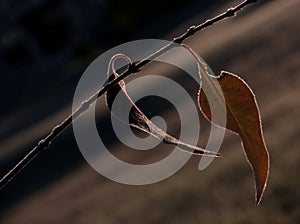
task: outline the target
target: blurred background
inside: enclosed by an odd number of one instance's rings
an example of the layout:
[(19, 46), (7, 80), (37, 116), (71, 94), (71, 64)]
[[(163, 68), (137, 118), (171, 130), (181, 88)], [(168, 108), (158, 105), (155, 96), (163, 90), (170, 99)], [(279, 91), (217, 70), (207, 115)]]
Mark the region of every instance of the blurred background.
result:
[[(223, 69), (239, 75), (253, 88), (261, 113), (266, 142), (271, 158), (270, 178), (263, 200), (257, 208), (254, 203), (254, 187), (252, 173), (243, 153), (238, 136), (227, 133), (221, 148), (222, 158), (216, 160), (204, 171), (198, 171), (199, 157), (194, 157), (176, 174), (161, 182), (145, 186), (129, 186), (113, 182), (96, 173), (82, 157), (70, 127), (61, 135), (0, 192), (0, 223), (191, 223), (300, 223), (300, 193), (298, 189), (300, 172), (299, 134), (300, 128), (299, 108), (300, 59), (300, 2), (296, 0), (261, 1), (240, 12), (237, 17), (228, 19), (206, 29), (185, 42), (204, 58), (216, 75)], [(74, 0), (70, 1), (38, 0), (2, 0), (0, 4), (0, 98), (1, 102), (0, 121), (0, 171), (1, 177), (57, 124), (70, 114), (73, 95), (77, 84), (86, 67), (100, 54), (117, 45), (129, 41), (146, 38), (170, 39), (184, 32), (191, 25), (201, 23), (240, 1), (206, 1), (184, 0), (162, 1)], [(102, 111), (97, 118), (98, 125), (106, 132), (102, 136), (114, 153), (121, 158), (141, 164), (157, 161), (166, 156), (172, 147), (161, 144), (156, 148), (147, 152), (126, 151), (110, 132), (109, 111)], [(162, 115), (166, 120), (169, 132), (177, 135), (180, 128), (174, 108), (167, 104), (151, 110), (152, 101), (144, 100), (141, 106), (153, 114)], [(162, 65), (157, 71), (180, 82), (196, 100), (197, 85), (179, 72), (168, 72)], [(199, 114), (201, 121), (201, 134), (198, 145), (205, 145), (209, 131), (209, 123)], [(145, 75), (154, 68), (148, 66), (140, 75)], [(101, 99), (98, 104), (105, 104)]]

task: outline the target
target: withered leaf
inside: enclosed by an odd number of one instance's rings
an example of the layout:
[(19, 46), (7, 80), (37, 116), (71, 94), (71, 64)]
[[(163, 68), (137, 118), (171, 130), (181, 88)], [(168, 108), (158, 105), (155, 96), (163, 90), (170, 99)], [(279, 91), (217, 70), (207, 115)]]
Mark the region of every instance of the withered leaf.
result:
[[(106, 96), (106, 103), (111, 111), (114, 100), (119, 92), (122, 94), (122, 99), (127, 101), (132, 106), (129, 115), (129, 125), (137, 129), (153, 136), (154, 137), (167, 144), (171, 144), (176, 145), (182, 150), (193, 154), (217, 157), (222, 156), (218, 153), (212, 152), (186, 143), (181, 141), (174, 137), (168, 134), (164, 131), (155, 125), (152, 121), (148, 119), (132, 100), (127, 93), (125, 87), (125, 81), (121, 81), (115, 85), (107, 91)], [(108, 81), (111, 81), (117, 77), (117, 72), (116, 74), (111, 75)]]
[[(238, 76), (228, 72), (222, 71), (220, 76), (215, 78), (210, 77), (211, 81), (213, 79), (218, 81), (220, 87), (225, 100), (226, 111), (227, 115), (226, 128), (231, 131), (240, 135), (245, 153), (248, 161), (253, 171), (255, 179), (256, 195), (256, 205), (260, 202), (265, 189), (269, 170), (269, 155), (266, 147), (264, 141), (262, 130), (260, 114), (256, 101), (255, 96), (249, 86), (240, 78)], [(206, 93), (202, 88), (199, 92), (198, 100), (200, 109), (207, 119), (212, 120), (210, 108)], [(212, 82), (208, 83), (208, 74), (202, 71), (201, 73), (203, 82), (203, 87), (210, 88)], [(218, 119), (214, 119), (214, 123), (220, 125)], [(211, 103), (220, 103), (220, 101), (215, 101)], [(216, 91), (217, 88), (211, 91)]]

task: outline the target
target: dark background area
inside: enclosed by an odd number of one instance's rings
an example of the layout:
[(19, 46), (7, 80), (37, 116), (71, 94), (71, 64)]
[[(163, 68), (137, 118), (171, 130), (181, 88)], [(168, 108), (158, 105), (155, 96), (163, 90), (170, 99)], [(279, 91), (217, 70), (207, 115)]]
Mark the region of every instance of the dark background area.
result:
[[(191, 38), (187, 43), (205, 59), (217, 75), (222, 68), (237, 73), (250, 84), (256, 94), (261, 111), (266, 140), (271, 156), (271, 174), (265, 197), (259, 207), (254, 206), (252, 175), (241, 149), (239, 138), (228, 133), (221, 150), (225, 157), (216, 161), (206, 170), (201, 172), (197, 170), (198, 159), (194, 158), (177, 174), (160, 183), (142, 187), (127, 186), (115, 183), (102, 177), (90, 168), (79, 151), (70, 127), (30, 164), (10, 183), (0, 191), (0, 223), (197, 223), (296, 223), (300, 221), (298, 184), (299, 170), (299, 94), (299, 59), (300, 55), (299, 34), (299, 2), (292, 0), (279, 5), (278, 1), (261, 1), (243, 11), (234, 19), (230, 19), (212, 27)], [(77, 83), (87, 66), (101, 53), (119, 44), (137, 39), (154, 38), (169, 39), (184, 32), (188, 26), (201, 23), (239, 1), (196, 1), (192, 0), (158, 1), (110, 1), (106, 0), (66, 1), (32, 0), (24, 1), (0, 1), (0, 98), (1, 102), (0, 121), (0, 175), (2, 176), (44, 136), (70, 113), (72, 100)], [(167, 115), (171, 123), (177, 117), (165, 108), (160, 108), (156, 113)], [(102, 127), (110, 127), (107, 113), (99, 121)], [(115, 151), (122, 149), (121, 145), (110, 143)], [(138, 161), (148, 160), (139, 154), (133, 158)], [(158, 158), (160, 151), (155, 151), (150, 158)], [(108, 132), (104, 137), (108, 143), (112, 138)], [(120, 157), (129, 158), (126, 153), (120, 151)], [(197, 88), (191, 84), (189, 88)]]

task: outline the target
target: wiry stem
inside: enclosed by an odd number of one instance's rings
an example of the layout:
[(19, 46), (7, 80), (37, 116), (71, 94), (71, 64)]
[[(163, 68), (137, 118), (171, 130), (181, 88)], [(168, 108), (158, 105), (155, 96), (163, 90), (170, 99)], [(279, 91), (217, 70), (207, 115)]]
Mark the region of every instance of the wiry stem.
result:
[(136, 63), (130, 64), (128, 69), (113, 80), (104, 85), (103, 87), (88, 99), (85, 101), (83, 101), (79, 108), (70, 115), (61, 123), (53, 128), (51, 132), (43, 139), (39, 141), (37, 145), (31, 150), (27, 153), (25, 157), (8, 172), (0, 181), (0, 190), (11, 180), (33, 159), (44, 149), (48, 148), (51, 143), (66, 127), (72, 123), (72, 119), (76, 119), (79, 115), (88, 109), (91, 104), (105, 93), (109, 89), (113, 86), (120, 81), (124, 79), (131, 74), (139, 72), (142, 67), (149, 63), (152, 59), (157, 57), (161, 55), (176, 46), (175, 44), (181, 44), (185, 40), (196, 33), (226, 18), (233, 17), (240, 10), (249, 4), (257, 2), (259, 0), (246, 0), (234, 7), (228, 9), (224, 12), (213, 18), (208, 20), (203, 23), (196, 26), (192, 26), (188, 28), (186, 32), (181, 35), (172, 39), (174, 40), (168, 44), (142, 60)]

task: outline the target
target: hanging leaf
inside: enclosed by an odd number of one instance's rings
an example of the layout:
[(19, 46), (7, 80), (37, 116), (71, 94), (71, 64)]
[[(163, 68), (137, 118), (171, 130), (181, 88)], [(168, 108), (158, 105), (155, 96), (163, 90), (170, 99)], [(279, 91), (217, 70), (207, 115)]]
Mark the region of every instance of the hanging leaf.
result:
[[(129, 125), (137, 129), (153, 136), (154, 137), (167, 144), (171, 144), (176, 145), (182, 150), (193, 154), (217, 157), (222, 156), (218, 153), (212, 152), (183, 142), (168, 134), (158, 127), (150, 120), (145, 116), (132, 100), (127, 93), (125, 87), (125, 81), (121, 81), (115, 85), (107, 91), (106, 96), (106, 102), (108, 107), (111, 111), (114, 100), (119, 92), (122, 94), (122, 100), (127, 101), (132, 106), (129, 115)], [(109, 81), (111, 81), (119, 75), (115, 73), (109, 77)]]
[[(220, 76), (212, 78), (203, 68), (199, 68), (202, 79), (202, 88), (199, 93), (198, 100), (200, 109), (206, 118), (211, 121), (212, 120), (209, 102), (212, 103), (219, 103), (222, 99), (220, 98), (211, 102), (206, 95), (208, 91), (204, 91), (205, 88), (211, 88), (211, 92), (218, 96), (223, 95), (223, 105), (225, 102), (227, 116), (226, 127), (229, 130), (240, 135), (245, 153), (248, 161), (253, 171), (255, 179), (256, 195), (256, 204), (259, 204), (263, 195), (266, 185), (269, 169), (269, 156), (264, 141), (259, 110), (256, 101), (255, 96), (249, 86), (239, 77), (229, 72), (222, 71)], [(219, 84), (219, 88), (215, 88), (214, 83), (216, 80)], [(214, 119), (214, 123), (221, 125), (217, 119)], [(222, 92), (220, 94), (220, 86)]]

